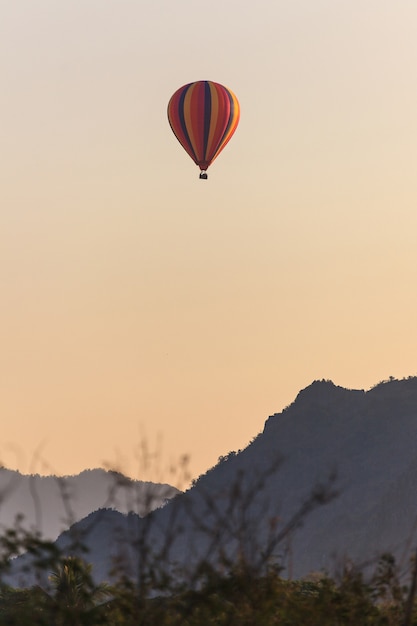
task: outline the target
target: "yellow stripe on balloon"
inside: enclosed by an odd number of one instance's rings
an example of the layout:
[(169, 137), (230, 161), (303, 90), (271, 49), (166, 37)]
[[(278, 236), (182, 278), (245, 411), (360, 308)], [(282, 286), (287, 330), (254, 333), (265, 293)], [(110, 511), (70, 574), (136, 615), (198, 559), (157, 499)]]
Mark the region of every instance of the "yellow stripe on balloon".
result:
[(216, 159), (219, 154), (227, 144), (231, 138), (234, 133), (239, 122), (240, 116), (240, 106), (236, 96), (229, 88), (228, 91), (230, 95), (233, 103), (233, 114), (227, 134), (223, 138), (218, 148), (212, 158), (212, 162)]

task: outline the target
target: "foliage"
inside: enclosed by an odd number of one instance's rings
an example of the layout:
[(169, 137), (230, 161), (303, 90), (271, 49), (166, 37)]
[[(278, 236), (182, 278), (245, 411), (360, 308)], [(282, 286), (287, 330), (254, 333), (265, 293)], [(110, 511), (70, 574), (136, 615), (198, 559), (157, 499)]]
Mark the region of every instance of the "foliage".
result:
[[(142, 603), (134, 585), (125, 583), (105, 592), (112, 597), (104, 602), (102, 593), (96, 595), (96, 589), (92, 588), (88, 573), (81, 562), (65, 563), (53, 575), (56, 591), (51, 596), (38, 587), (20, 590), (3, 587), (0, 594), (0, 625), (15, 625), (98, 626), (131, 626), (141, 624), (167, 626), (274, 626), (295, 626), (301, 624), (306, 626), (401, 626), (404, 622), (404, 592), (395, 602), (387, 604), (376, 601), (379, 591), (379, 584), (375, 579), (373, 583), (365, 582), (360, 572), (346, 570), (338, 582), (326, 576), (313, 580), (289, 581), (280, 577), (279, 571), (272, 569), (263, 576), (256, 577), (241, 564), (226, 576), (213, 572), (208, 574), (204, 585), (198, 590), (185, 590), (181, 592), (147, 599)], [(410, 624), (417, 624), (415, 618)]]
[[(154, 552), (146, 541), (154, 518), (151, 514), (143, 519), (136, 544), (137, 552), (136, 576), (128, 576), (121, 566), (115, 569), (117, 577), (112, 585), (95, 583), (85, 550), (82, 557), (60, 554), (55, 544), (44, 541), (38, 533), (25, 530), (22, 518), (17, 518), (14, 527), (0, 532), (0, 626), (153, 626), (299, 626), (417, 626), (417, 606), (415, 601), (417, 582), (417, 558), (410, 559), (407, 585), (393, 557), (384, 553), (371, 574), (346, 563), (337, 577), (319, 573), (304, 580), (284, 579), (280, 561), (276, 559), (277, 549), (316, 507), (322, 506), (337, 495), (331, 475), (327, 484), (316, 486), (306, 500), (286, 523), (279, 527), (271, 521), (269, 541), (259, 544), (257, 523), (247, 515), (265, 480), (280, 466), (278, 462), (269, 472), (247, 485), (238, 472), (235, 482), (230, 485), (230, 503), (222, 510), (202, 489), (201, 496), (212, 512), (212, 521), (193, 519), (200, 531), (210, 536), (210, 553), (217, 551), (221, 554), (219, 529), (236, 540), (237, 550), (223, 555), (220, 569), (208, 558), (201, 561), (189, 579), (176, 577), (176, 572), (166, 566), (171, 537), (167, 537), (162, 551)], [(12, 559), (23, 552), (29, 553), (37, 582), (28, 588), (14, 588), (7, 584), (7, 576)], [(234, 457), (231, 453), (226, 460), (231, 462)], [(191, 517), (196, 513), (187, 511)]]

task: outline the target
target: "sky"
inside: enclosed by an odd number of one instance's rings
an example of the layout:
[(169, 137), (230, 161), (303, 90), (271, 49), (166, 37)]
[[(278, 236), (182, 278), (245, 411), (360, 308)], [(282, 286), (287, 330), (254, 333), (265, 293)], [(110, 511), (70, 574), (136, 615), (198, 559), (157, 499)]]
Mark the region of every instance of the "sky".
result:
[[(265, 419), (293, 402), (299, 390), (322, 377), (344, 387), (366, 389), (391, 376), (399, 378), (417, 374), (417, 177), (417, 5), (414, 0), (257, 0), (213, 0), (209, 3), (159, 0), (18, 0), (0, 5), (1, 148), (0, 153), (0, 463), (25, 472), (73, 474), (86, 468), (116, 466), (137, 478), (167, 478), (183, 454), (189, 455), (188, 473), (195, 478), (216, 463), (219, 456), (243, 448), (262, 430)], [(208, 181), (198, 180), (198, 169), (173, 136), (165, 112), (170, 95), (183, 84), (206, 78), (228, 86), (239, 99), (242, 117), (235, 135), (209, 171)]]

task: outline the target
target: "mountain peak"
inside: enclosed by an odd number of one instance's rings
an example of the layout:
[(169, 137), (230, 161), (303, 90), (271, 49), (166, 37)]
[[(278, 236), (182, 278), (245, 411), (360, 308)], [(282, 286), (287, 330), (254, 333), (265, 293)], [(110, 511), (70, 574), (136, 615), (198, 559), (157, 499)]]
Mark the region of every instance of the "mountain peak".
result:
[(365, 396), (365, 391), (349, 389), (336, 385), (330, 380), (321, 379), (313, 381), (310, 385), (300, 391), (297, 396), (294, 402), (287, 407), (280, 413), (273, 414), (265, 421), (265, 430), (276, 424), (280, 417), (287, 413), (298, 415), (308, 413), (309, 418), (319, 413), (326, 414), (330, 412), (335, 413), (339, 412), (347, 403), (354, 404)]
[(300, 406), (307, 405), (311, 408), (316, 407), (325, 408), (336, 403), (347, 401), (352, 399), (354, 395), (364, 395), (364, 390), (354, 390), (335, 385), (331, 380), (321, 379), (323, 380), (316, 380), (307, 387), (299, 392), (294, 403), (300, 408)]

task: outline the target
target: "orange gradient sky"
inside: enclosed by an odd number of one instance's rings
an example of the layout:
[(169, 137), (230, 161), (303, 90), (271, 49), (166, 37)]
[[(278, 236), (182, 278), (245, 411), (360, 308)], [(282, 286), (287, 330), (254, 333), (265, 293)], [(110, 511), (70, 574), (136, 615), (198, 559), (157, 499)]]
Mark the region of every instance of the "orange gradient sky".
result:
[[(242, 448), (263, 428), (264, 419), (293, 401), (298, 391), (316, 379), (327, 378), (342, 386), (366, 389), (384, 378), (414, 375), (417, 369), (417, 4), (411, 0), (285, 0), (214, 0), (210, 2), (137, 0), (21, 0), (0, 6), (1, 143), (0, 156), (0, 358), (1, 462), (24, 471), (74, 473), (88, 467), (117, 463), (138, 479), (137, 446), (144, 437), (168, 463), (189, 452), (192, 476), (198, 476), (231, 450)], [(235, 92), (241, 103), (241, 122), (231, 142), (210, 169), (208, 181), (198, 181), (198, 170), (172, 135), (165, 113), (169, 97), (181, 85), (201, 78), (223, 83)]]

